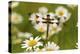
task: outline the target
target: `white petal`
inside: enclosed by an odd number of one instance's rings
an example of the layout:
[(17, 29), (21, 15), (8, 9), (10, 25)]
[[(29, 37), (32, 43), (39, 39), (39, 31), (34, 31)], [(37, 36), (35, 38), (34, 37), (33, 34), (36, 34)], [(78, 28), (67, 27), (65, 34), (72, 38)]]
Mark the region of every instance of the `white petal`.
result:
[(30, 49), (28, 48), (25, 50), (28, 51)]
[(25, 43), (29, 42), (29, 40), (24, 40), (26, 41), (22, 41)]
[(27, 48), (27, 46), (23, 46), (20, 48)]
[(36, 46), (42, 46), (44, 45), (40, 42), (38, 42)]
[(33, 37), (30, 37), (30, 40), (33, 40)]
[(25, 46), (27, 44), (22, 44), (20, 45)]
[(29, 50), (32, 50), (32, 47), (29, 47)]
[(36, 37), (35, 40), (38, 41), (42, 38), (40, 37)]
[(37, 46), (32, 47), (35, 49), (36, 47)]
[(38, 36), (34, 39), (37, 40), (39, 37)]
[(66, 21), (69, 20), (69, 19), (71, 15), (71, 13), (69, 13), (68, 12)]

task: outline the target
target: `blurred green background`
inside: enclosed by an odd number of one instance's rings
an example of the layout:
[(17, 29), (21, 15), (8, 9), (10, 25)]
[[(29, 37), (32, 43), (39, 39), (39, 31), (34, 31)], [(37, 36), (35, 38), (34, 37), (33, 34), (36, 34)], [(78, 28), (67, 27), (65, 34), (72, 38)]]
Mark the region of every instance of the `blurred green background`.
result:
[[(78, 28), (76, 27), (78, 20), (78, 15), (77, 17), (78, 13), (77, 14), (78, 10), (78, 6), (77, 6), (74, 8), (73, 9), (69, 7), (65, 4), (55, 4), (43, 3), (39, 3), (25, 2), (20, 2), (19, 6), (16, 7), (12, 9), (12, 13), (13, 12), (19, 13), (22, 17), (23, 15), (23, 22), (19, 24), (10, 26), (13, 27), (15, 26), (17, 28), (17, 29), (16, 29), (14, 28), (14, 30), (15, 30), (19, 29), (18, 30), (21, 32), (27, 32), (31, 33), (35, 36), (39, 36), (43, 34), (44, 33), (41, 33), (34, 29), (32, 24), (30, 23), (28, 19), (29, 19), (30, 15), (30, 14), (34, 12), (34, 13), (37, 12), (38, 12), (38, 8), (42, 7), (43, 6), (48, 8), (49, 12), (54, 12), (57, 7), (62, 6), (63, 6), (68, 9), (68, 10), (71, 14), (71, 15), (70, 19), (66, 22), (62, 29), (58, 34), (54, 35), (50, 38), (50, 41), (52, 41), (59, 45), (60, 46), (60, 50), (72, 49), (76, 49), (76, 46), (75, 48), (77, 41), (78, 43)], [(13, 41), (16, 41), (14, 40), (19, 38), (15, 37), (17, 32), (14, 32), (13, 29), (13, 28), (12, 28), (12, 32), (13, 32), (11, 37), (12, 39), (12, 52), (16, 53), (17, 52), (23, 52), (26, 50), (21, 48), (21, 43), (17, 44), (13, 44)]]

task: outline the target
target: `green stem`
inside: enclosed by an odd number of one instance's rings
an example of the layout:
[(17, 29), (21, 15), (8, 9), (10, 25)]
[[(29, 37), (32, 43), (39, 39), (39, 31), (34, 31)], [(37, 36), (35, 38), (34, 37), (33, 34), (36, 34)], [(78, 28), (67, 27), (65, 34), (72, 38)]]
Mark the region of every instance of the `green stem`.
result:
[(32, 50), (34, 53), (34, 48), (32, 46)]

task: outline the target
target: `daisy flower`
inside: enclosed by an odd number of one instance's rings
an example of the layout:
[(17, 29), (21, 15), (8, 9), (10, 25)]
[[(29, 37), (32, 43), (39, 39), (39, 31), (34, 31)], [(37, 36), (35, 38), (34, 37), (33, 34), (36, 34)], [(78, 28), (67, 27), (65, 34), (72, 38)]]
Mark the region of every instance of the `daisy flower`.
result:
[(52, 51), (59, 50), (60, 47), (53, 42), (48, 42), (44, 48), (41, 50), (46, 51)]
[(46, 24), (40, 23), (35, 25), (34, 24), (34, 28), (40, 32), (45, 32), (46, 30)]
[(11, 4), (11, 8), (14, 8), (18, 6), (19, 4), (19, 2), (12, 2)]
[(71, 15), (71, 13), (68, 13), (66, 16), (68, 17), (62, 17), (60, 18), (60, 22), (63, 23), (69, 20)]
[(49, 34), (50, 36), (59, 32), (62, 30), (62, 27), (58, 27), (56, 28), (51, 28), (53, 29), (49, 31)]
[(38, 47), (43, 45), (41, 41), (40, 43), (40, 39), (42, 38), (38, 37), (35, 37), (37, 38), (30, 37), (30, 39), (26, 39), (24, 42), (23, 40), (24, 44), (22, 44), (22, 48), (26, 48), (26, 51), (31, 50), (29, 51), (33, 51)]
[(62, 16), (66, 16), (68, 12), (69, 11), (65, 8), (61, 6), (59, 8), (58, 6), (56, 10), (55, 11), (57, 16), (62, 17)]
[(29, 38), (33, 35), (32, 34), (27, 32), (23, 33), (24, 32), (19, 32), (18, 35), (18, 37), (23, 38), (21, 37), (25, 38)]
[(41, 13), (43, 15), (47, 13), (48, 11), (49, 10), (45, 7), (41, 7), (38, 9), (39, 13)]
[(11, 21), (13, 24), (17, 24), (22, 22), (23, 18), (22, 20), (22, 16), (14, 12), (11, 14)]
[(22, 41), (22, 39), (21, 39), (17, 38), (19, 39), (14, 39), (12, 42), (12, 44), (20, 44)]
[(61, 6), (59, 7), (55, 10), (55, 12), (56, 14), (60, 20), (60, 22), (64, 22), (63, 23), (65, 22), (70, 18), (71, 14), (72, 13), (69, 13), (67, 9)]

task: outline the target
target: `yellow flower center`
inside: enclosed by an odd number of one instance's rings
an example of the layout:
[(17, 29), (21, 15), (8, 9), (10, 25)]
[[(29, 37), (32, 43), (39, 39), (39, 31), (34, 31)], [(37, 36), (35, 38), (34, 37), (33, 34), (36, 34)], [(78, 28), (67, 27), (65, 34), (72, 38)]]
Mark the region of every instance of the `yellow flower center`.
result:
[(37, 43), (37, 41), (35, 40), (30, 40), (28, 43), (29, 46), (31, 47), (36, 45)]
[(62, 12), (61, 10), (59, 13), (60, 16), (63, 16), (64, 14), (63, 10)]

